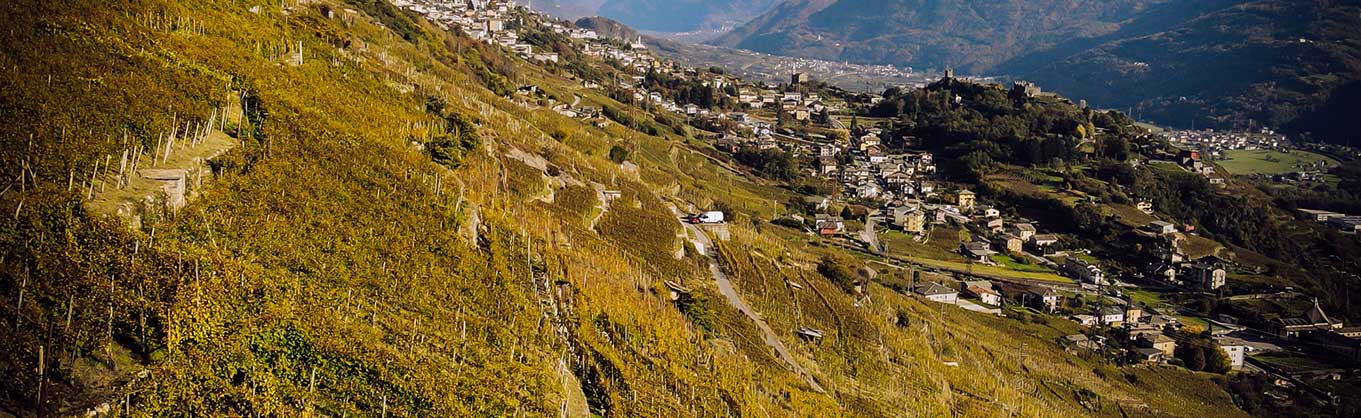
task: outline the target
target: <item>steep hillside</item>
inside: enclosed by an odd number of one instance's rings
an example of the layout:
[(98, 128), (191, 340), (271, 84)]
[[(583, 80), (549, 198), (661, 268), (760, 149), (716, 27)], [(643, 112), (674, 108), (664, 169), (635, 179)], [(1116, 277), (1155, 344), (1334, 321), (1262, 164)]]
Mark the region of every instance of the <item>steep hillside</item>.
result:
[[(876, 282), (852, 293), (817, 270), (817, 260), (840, 253), (763, 222), (781, 211), (791, 192), (716, 163), (684, 128), (659, 129), (671, 117), (621, 103), (581, 84), (586, 72), (602, 79), (627, 76), (600, 62), (529, 63), (502, 48), (456, 35), (382, 1), (127, 0), (62, 2), (18, 1), (0, 4), (9, 29), (0, 31), (0, 108), (5, 109), (0, 134), (0, 292), (6, 296), (0, 306), (0, 411), (15, 416), (311, 416), (1104, 416), (1244, 416), (1208, 376), (1171, 367), (1116, 367), (1099, 358), (1063, 352), (1054, 341), (1075, 331), (1072, 324), (1016, 321), (929, 304)], [(734, 207), (729, 240), (699, 251), (700, 235), (677, 222), (677, 210)], [(600, 109), (613, 120), (567, 118), (549, 105), (570, 100)], [(798, 325), (825, 330), (822, 340), (799, 339)], [(520, 85), (534, 85), (543, 97), (529, 99), (514, 93)]]

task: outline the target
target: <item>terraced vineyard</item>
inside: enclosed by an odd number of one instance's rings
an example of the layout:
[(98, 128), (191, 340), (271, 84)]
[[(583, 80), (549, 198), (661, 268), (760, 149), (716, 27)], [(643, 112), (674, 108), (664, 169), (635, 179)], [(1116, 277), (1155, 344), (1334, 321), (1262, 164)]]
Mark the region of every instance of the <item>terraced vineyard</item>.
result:
[[(9, 27), (1, 31), (0, 99), (7, 123), (0, 124), (0, 177), (13, 185), (0, 191), (0, 322), (7, 330), (0, 348), (0, 410), (20, 416), (81, 415), (96, 410), (119, 416), (558, 416), (964, 416), (1242, 416), (1209, 378), (1169, 367), (1118, 369), (1101, 360), (1068, 355), (1053, 343), (1072, 327), (1011, 321), (923, 302), (869, 280), (857, 294), (822, 276), (815, 266), (823, 255), (840, 254), (860, 268), (866, 261), (805, 240), (781, 240), (765, 221), (785, 211), (791, 191), (736, 173), (705, 155), (686, 129), (645, 132), (606, 120), (581, 121), (512, 93), (520, 82), (599, 108), (620, 109), (655, 124), (669, 116), (614, 100), (589, 87), (565, 65), (532, 64), (505, 50), (451, 32), (386, 2), (322, 0), (304, 2), (131, 0), (110, 2), (7, 2), (0, 5)], [(89, 194), (120, 187), (115, 165), (123, 153), (148, 160), (165, 138), (188, 138), (202, 126), (217, 126), (210, 136), (234, 146), (205, 163), (211, 181), (187, 183), (186, 204), (172, 210), (152, 195), (137, 217), (103, 208)], [(671, 206), (734, 207), (730, 241), (718, 243), (718, 258), (736, 290), (824, 390), (819, 392), (771, 352), (755, 324), (719, 298), (706, 257), (685, 243)], [(825, 331), (820, 343), (797, 338), (799, 326)], [(623, 164), (607, 157), (615, 145), (631, 150)], [(221, 109), (241, 110), (219, 125)]]

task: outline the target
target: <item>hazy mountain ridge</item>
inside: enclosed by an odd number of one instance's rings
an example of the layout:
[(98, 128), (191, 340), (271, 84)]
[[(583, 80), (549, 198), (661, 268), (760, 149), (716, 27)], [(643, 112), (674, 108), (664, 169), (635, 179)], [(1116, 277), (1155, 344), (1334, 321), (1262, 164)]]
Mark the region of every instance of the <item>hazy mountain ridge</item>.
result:
[(662, 32), (687, 32), (699, 30), (714, 30), (734, 27), (755, 17), (777, 4), (780, 0), (554, 0), (534, 7), (564, 18), (573, 19), (598, 15), (619, 21), (639, 30)]
[(1264, 0), (1228, 7), (1152, 34), (1109, 41), (1050, 61), (1048, 65), (1033, 67), (1021, 64), (1014, 67), (1014, 73), (1071, 96), (1086, 98), (1101, 105), (1135, 109), (1135, 114), (1176, 126), (1209, 125), (1226, 128), (1280, 127), (1293, 125), (1296, 131), (1320, 131), (1317, 139), (1337, 141), (1340, 131), (1317, 123), (1291, 123), (1298, 117), (1313, 112), (1329, 113), (1327, 101), (1337, 89), (1361, 78), (1361, 44), (1354, 29), (1361, 26), (1361, 5), (1357, 1), (1322, 3), (1311, 1)]
[(608, 0), (601, 8), (601, 15), (612, 18), (639, 29), (666, 32), (683, 32), (701, 29), (712, 29), (728, 26), (733, 26), (746, 21), (760, 14), (778, 2), (778, 0)]

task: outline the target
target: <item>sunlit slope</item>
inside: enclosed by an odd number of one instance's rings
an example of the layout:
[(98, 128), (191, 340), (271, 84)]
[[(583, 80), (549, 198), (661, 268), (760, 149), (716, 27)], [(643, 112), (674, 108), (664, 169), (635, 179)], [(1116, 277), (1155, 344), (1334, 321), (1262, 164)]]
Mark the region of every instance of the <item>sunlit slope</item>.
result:
[[(609, 122), (598, 127), (492, 93), (508, 84), (535, 84), (561, 97), (581, 96), (587, 103), (627, 108), (570, 80), (561, 68), (538, 67), (446, 32), (382, 3), (202, 1), (150, 1), (104, 3), (6, 2), (0, 86), (3, 192), (0, 196), (0, 317), (3, 323), (4, 409), (21, 415), (78, 414), (93, 408), (138, 416), (272, 415), (509, 416), (579, 416), (584, 408), (600, 416), (913, 416), (1210, 415), (1234, 409), (1208, 379), (1169, 369), (1123, 371), (1060, 352), (1052, 343), (1065, 329), (1006, 321), (924, 304), (875, 284), (866, 298), (844, 291), (808, 267), (824, 250), (750, 225), (779, 211), (787, 192), (731, 171), (696, 151), (705, 146), (669, 131), (652, 137)], [(719, 244), (718, 256), (738, 289), (825, 390), (820, 394), (761, 343), (756, 326), (718, 295), (705, 257), (689, 245), (670, 208), (713, 205), (716, 200), (738, 209), (730, 243)], [(203, 181), (190, 181), (187, 205), (170, 209), (156, 192), (135, 212), (119, 214), (97, 204), (99, 197), (121, 190), (124, 154), (142, 158), (141, 168), (163, 168), (195, 148), (165, 144), (193, 139), (192, 131), (231, 137), (231, 149), (205, 163)], [(798, 294), (798, 311), (779, 308), (783, 297), (762, 285), (800, 279), (812, 293)], [(800, 342), (793, 334), (800, 323), (830, 331), (821, 343)], [(604, 158), (614, 144), (633, 150), (623, 167)], [(690, 289), (684, 304), (671, 301), (666, 280)]]

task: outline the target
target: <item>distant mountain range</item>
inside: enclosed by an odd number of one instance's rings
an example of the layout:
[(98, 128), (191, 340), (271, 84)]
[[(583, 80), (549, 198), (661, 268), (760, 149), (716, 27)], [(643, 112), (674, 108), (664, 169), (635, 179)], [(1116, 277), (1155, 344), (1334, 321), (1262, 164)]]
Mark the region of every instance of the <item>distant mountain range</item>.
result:
[(1119, 30), (1121, 22), (1169, 0), (1020, 0), (998, 1), (934, 0), (790, 0), (712, 43), (770, 53), (823, 59), (937, 68), (952, 66), (959, 70), (974, 73), (984, 72), (1009, 59), (1030, 51), (1048, 48), (1070, 39), (1096, 37)]
[[(1034, 52), (998, 66), (996, 70), (1030, 79), (1057, 91), (1101, 105), (1131, 110), (1143, 118), (1181, 127), (1206, 126), (1225, 128), (1277, 127), (1296, 132), (1312, 132), (1315, 139), (1344, 144), (1351, 135), (1361, 144), (1361, 136), (1352, 132), (1340, 114), (1357, 115), (1361, 105), (1361, 83), (1361, 1), (1264, 0), (1239, 3), (1178, 20), (1166, 14), (1142, 16), (1106, 38), (1072, 42), (1047, 51)], [(1198, 7), (1215, 2), (1194, 2)]]
[(599, 15), (620, 21), (636, 29), (655, 32), (684, 32), (726, 30), (746, 22), (778, 4), (780, 0), (547, 0), (532, 7), (569, 19)]
[(781, 55), (938, 69), (952, 67), (964, 73), (1009, 76), (1036, 81), (1044, 87), (1100, 106), (1120, 108), (1164, 124), (1244, 128), (1275, 127), (1314, 132), (1319, 139), (1332, 140), (1345, 132), (1334, 125), (1340, 110), (1356, 109), (1356, 94), (1332, 94), (1361, 78), (1361, 0), (997, 0), (789, 0), (710, 43)]

